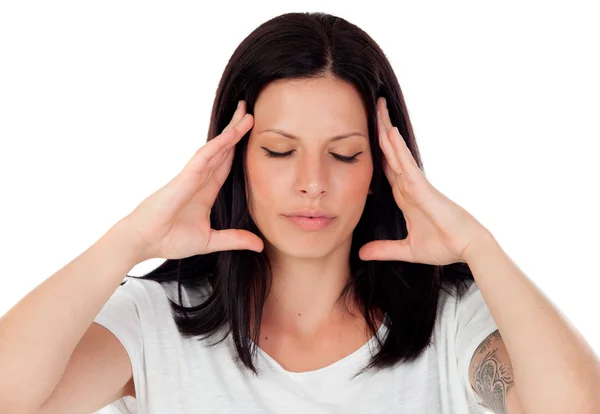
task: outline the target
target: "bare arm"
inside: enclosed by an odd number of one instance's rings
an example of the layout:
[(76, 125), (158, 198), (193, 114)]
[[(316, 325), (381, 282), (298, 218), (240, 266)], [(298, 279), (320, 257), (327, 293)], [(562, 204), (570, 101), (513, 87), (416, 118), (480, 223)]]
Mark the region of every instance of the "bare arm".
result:
[[(211, 229), (210, 211), (222, 186), (230, 172), (237, 142), (253, 127), (254, 117), (246, 112), (246, 103), (242, 100), (238, 104), (230, 123), (221, 134), (211, 139), (195, 153), (178, 175), (136, 207), (134, 211), (116, 224), (90, 248), (34, 289), (0, 319), (0, 413), (8, 412), (17, 414), (82, 412), (129, 392), (120, 385), (131, 376), (131, 366), (126, 363), (125, 350), (111, 333), (92, 323), (131, 268), (146, 258), (180, 259), (200, 254), (231, 250), (253, 250), (261, 253), (264, 247), (262, 239), (252, 232), (244, 229)], [(100, 383), (85, 382), (91, 375), (101, 375)], [(117, 372), (107, 371), (106, 366), (113, 367)]]
[(134, 386), (132, 367), (129, 357), (124, 347), (112, 333), (101, 325), (93, 322), (78, 344), (70, 357), (66, 370), (55, 389), (36, 414), (75, 414), (92, 413), (127, 395), (136, 396)]
[(97, 315), (132, 267), (141, 261), (141, 253), (135, 236), (122, 219), (116, 224), (93, 245), (67, 265), (44, 281), (22, 299), (0, 319), (0, 412), (23, 413), (35, 413), (54, 391), (65, 371), (73, 352)]

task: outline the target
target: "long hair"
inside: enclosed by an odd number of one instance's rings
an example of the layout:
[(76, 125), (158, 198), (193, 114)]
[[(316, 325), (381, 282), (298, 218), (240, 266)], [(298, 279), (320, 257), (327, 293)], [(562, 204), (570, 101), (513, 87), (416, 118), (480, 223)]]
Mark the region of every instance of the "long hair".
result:
[[(341, 295), (352, 293), (367, 324), (367, 329), (375, 336), (378, 315), (384, 315), (388, 331), (367, 366), (362, 369), (390, 367), (394, 364), (415, 361), (430, 344), (437, 313), (440, 290), (455, 286), (460, 297), (465, 293), (467, 280), (474, 280), (470, 269), (463, 263), (438, 266), (398, 261), (361, 261), (358, 256), (358, 249), (368, 241), (407, 238), (406, 220), (394, 200), (391, 187), (382, 170), (382, 153), (378, 143), (376, 103), (379, 96), (385, 96), (392, 124), (397, 126), (419, 167), (424, 171), (403, 95), (395, 74), (383, 52), (367, 33), (342, 18), (326, 13), (285, 13), (263, 23), (242, 41), (229, 60), (219, 84), (213, 104), (207, 141), (219, 135), (233, 115), (239, 100), (246, 100), (247, 112), (253, 114), (254, 105), (261, 91), (271, 82), (282, 79), (303, 79), (332, 76), (351, 84), (358, 90), (367, 109), (368, 126), (373, 165), (372, 194), (368, 197), (361, 217), (353, 232), (350, 256), (351, 277)], [(254, 361), (264, 301), (269, 291), (272, 274), (268, 257), (262, 252), (235, 250), (194, 256), (178, 260), (167, 260), (151, 272), (138, 278), (153, 280), (162, 284), (176, 280), (180, 299), (179, 304), (169, 299), (179, 332), (186, 337), (208, 338), (225, 327), (225, 334), (219, 342), (231, 334), (239, 360), (254, 373), (258, 373)], [(249, 213), (246, 196), (245, 154), (249, 132), (237, 143), (231, 171), (220, 191), (210, 214), (211, 228), (218, 230), (233, 228), (249, 230), (265, 240)], [(185, 306), (181, 301), (181, 287), (191, 291), (210, 285), (210, 293), (204, 302), (193, 306)]]

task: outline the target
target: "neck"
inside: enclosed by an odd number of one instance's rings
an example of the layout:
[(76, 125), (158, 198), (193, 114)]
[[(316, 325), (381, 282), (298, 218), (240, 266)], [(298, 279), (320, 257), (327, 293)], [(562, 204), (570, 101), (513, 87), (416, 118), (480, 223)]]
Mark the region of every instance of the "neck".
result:
[[(346, 301), (344, 297), (340, 296), (350, 277), (349, 252), (351, 239), (346, 243), (325, 257), (315, 258), (303, 258), (287, 256), (271, 248), (269, 250), (273, 273), (271, 289), (266, 299), (263, 309), (263, 323), (294, 335), (305, 336), (310, 336), (315, 334), (320, 330), (344, 320), (348, 321), (357, 317), (361, 317), (352, 300)], [(347, 296), (352, 299), (352, 293)]]

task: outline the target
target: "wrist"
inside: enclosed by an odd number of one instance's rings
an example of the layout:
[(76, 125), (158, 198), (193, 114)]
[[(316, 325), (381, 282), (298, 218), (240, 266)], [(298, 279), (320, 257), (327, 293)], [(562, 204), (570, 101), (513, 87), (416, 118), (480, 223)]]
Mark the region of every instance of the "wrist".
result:
[(106, 234), (105, 237), (111, 240), (111, 244), (119, 247), (119, 251), (125, 255), (125, 259), (134, 266), (148, 259), (146, 252), (146, 244), (141, 238), (134, 228), (130, 224), (125, 217), (117, 222)]
[(481, 254), (481, 251), (488, 249), (493, 246), (497, 246), (497, 243), (494, 237), (490, 232), (484, 229), (475, 236), (467, 247), (463, 252), (462, 256), (465, 263), (472, 262), (474, 258)]

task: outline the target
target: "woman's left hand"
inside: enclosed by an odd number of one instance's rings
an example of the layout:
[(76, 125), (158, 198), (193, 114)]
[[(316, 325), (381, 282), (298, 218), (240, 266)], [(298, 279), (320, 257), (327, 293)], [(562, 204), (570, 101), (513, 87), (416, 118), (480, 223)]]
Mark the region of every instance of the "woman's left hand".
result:
[(379, 144), (383, 151), (383, 169), (393, 191), (393, 195), (406, 220), (408, 234), (407, 238), (400, 240), (378, 240), (367, 243), (359, 249), (359, 257), (363, 260), (395, 260), (436, 265), (445, 265), (458, 262), (466, 263), (469, 249), (490, 234), (474, 217), (435, 188), (427, 179), (417, 164), (400, 133), (391, 123), (384, 98), (379, 98), (377, 105), (378, 111)]

